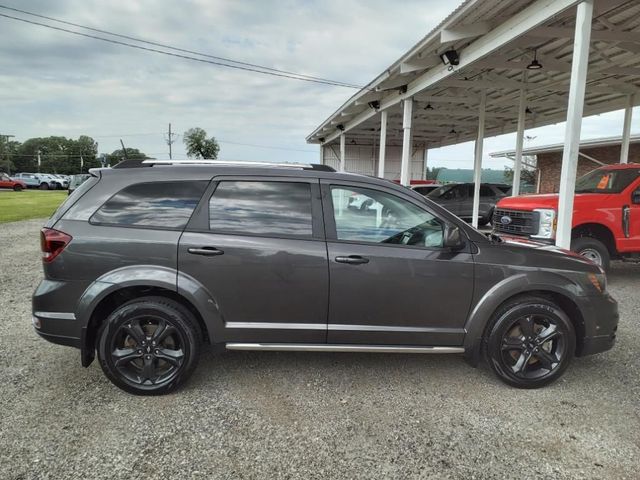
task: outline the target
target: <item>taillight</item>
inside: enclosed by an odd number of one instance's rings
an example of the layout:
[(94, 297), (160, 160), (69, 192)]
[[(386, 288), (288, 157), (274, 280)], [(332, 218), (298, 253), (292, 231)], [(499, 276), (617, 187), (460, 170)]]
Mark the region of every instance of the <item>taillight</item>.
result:
[(54, 229), (46, 228), (41, 229), (41, 242), (42, 258), (45, 263), (49, 263), (55, 259), (64, 249), (69, 244), (73, 237), (63, 232)]

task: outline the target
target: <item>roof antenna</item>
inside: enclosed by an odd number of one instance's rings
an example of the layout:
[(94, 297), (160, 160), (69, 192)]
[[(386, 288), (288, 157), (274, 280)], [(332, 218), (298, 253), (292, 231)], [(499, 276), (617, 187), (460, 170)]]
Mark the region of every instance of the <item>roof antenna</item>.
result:
[(122, 139), (120, 139), (120, 142), (122, 146), (122, 148), (124, 159), (128, 159), (128, 158), (125, 146)]

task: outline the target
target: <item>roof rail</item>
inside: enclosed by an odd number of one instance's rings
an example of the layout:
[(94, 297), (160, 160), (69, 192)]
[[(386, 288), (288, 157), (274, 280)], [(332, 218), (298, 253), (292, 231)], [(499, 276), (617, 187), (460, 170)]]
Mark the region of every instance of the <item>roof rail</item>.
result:
[(261, 167), (272, 168), (284, 168), (295, 169), (314, 170), (332, 172), (336, 170), (327, 165), (317, 164), (293, 163), (278, 163), (262, 162), (240, 161), (232, 161), (205, 159), (168, 160), (148, 159), (131, 159), (129, 160), (123, 160), (112, 168), (127, 168), (150, 167), (164, 165), (208, 165), (231, 166)]

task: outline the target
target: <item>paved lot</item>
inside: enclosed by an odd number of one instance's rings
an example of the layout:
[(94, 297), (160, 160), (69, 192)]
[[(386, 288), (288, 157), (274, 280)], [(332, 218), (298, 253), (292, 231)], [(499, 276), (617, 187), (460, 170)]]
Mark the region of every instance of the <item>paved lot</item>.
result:
[(0, 225), (0, 478), (19, 479), (42, 478), (374, 478), (620, 478), (637, 479), (640, 475), (640, 265), (614, 265), (609, 287), (621, 304), (622, 317), (617, 348), (605, 354), (576, 360), (560, 382), (540, 391), (521, 391), (504, 386), (485, 368), (472, 370), (460, 357), (364, 354), (257, 353), (246, 352), (206, 353), (189, 385), (174, 395), (157, 398), (137, 398), (113, 388), (95, 364), (83, 370), (76, 350), (49, 344), (32, 333), (30, 322), (30, 295), (41, 276), (37, 236), (40, 220)]

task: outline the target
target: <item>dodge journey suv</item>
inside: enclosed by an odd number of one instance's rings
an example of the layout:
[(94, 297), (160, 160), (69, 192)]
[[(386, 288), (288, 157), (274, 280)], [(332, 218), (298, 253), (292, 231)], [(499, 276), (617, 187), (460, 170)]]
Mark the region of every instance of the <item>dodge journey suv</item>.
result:
[(37, 333), (49, 341), (80, 348), (82, 365), (89, 366), (96, 355), (106, 376), (118, 387), (136, 394), (168, 393), (186, 381), (194, 370), (204, 343), (232, 350), (433, 353), (461, 354), (474, 366), (484, 358), (500, 379), (513, 386), (533, 389), (559, 378), (573, 358), (609, 350), (615, 342), (618, 314), (616, 301), (607, 293), (606, 277), (601, 267), (573, 253), (522, 239), (508, 242), (482, 234), (440, 206), (417, 193), (386, 180), (336, 172), (322, 165), (278, 165), (145, 161), (126, 161), (111, 169), (98, 169), (64, 202), (41, 232), (44, 278), (33, 295), (33, 324)]

